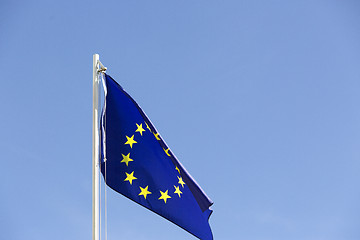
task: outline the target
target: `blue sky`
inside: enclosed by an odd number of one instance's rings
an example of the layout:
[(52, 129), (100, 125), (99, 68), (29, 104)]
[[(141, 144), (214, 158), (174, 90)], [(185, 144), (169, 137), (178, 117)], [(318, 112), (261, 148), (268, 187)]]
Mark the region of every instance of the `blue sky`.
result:
[[(360, 238), (360, 191), (358, 186), (360, 179), (360, 93), (360, 2), (352, 0), (284, 1), (246, 0), (226, 1), (19, 1), (2, 0), (0, 4), (0, 64), (2, 72), (0, 92), (2, 107), (0, 148), (2, 155), (2, 173), (0, 177), (0, 209), (1, 235), (3, 239), (91, 239), (91, 138), (92, 116), (92, 55), (99, 52), (102, 63), (108, 68), (107, 73), (117, 80), (139, 103), (178, 158), (212, 199), (214, 212), (210, 220), (215, 239), (278, 240), (354, 240)], [(138, 239), (179, 240), (195, 238), (176, 226), (108, 189), (108, 239)]]

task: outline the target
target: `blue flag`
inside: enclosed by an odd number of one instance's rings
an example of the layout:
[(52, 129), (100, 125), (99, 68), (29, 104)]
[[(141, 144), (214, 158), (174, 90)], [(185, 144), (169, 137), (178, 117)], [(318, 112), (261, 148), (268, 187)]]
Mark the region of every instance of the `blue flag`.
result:
[(174, 223), (200, 239), (207, 240), (213, 239), (208, 220), (213, 211), (209, 208), (213, 203), (206, 195), (176, 158), (145, 114), (139, 106), (122, 87), (109, 76), (105, 74), (105, 102), (101, 120), (101, 171), (104, 177), (106, 184), (114, 190), (141, 205)]

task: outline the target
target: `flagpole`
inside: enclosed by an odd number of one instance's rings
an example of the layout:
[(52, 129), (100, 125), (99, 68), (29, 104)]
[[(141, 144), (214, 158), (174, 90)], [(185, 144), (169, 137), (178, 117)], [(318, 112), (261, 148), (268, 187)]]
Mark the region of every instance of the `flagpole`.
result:
[(92, 240), (99, 240), (99, 236), (100, 228), (99, 221), (100, 217), (99, 214), (100, 210), (99, 197), (99, 81), (98, 77), (99, 55), (94, 53), (93, 58), (93, 115), (92, 138)]

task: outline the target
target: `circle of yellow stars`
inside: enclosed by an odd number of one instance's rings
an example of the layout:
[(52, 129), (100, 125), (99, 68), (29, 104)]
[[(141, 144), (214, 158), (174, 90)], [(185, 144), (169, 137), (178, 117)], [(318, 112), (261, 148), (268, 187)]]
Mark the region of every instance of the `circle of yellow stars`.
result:
[[(173, 185), (174, 189), (173, 193), (177, 195), (180, 199), (183, 193), (180, 189), (180, 185), (183, 189), (185, 184), (185, 183), (182, 178), (180, 174), (180, 170), (177, 165), (176, 167), (175, 165), (175, 169), (179, 174), (180, 176), (177, 176), (179, 186), (177, 186)], [(149, 132), (153, 134), (156, 139), (156, 140), (161, 141), (159, 134), (152, 131), (149, 125), (145, 122), (146, 128), (148, 130), (144, 130), (142, 122), (141, 124), (136, 123), (137, 130), (136, 128), (135, 133), (139, 133), (141, 137), (142, 135), (143, 137), (143, 132), (149, 131)], [(161, 196), (157, 199), (159, 200), (163, 200), (166, 205), (167, 201), (167, 200), (173, 198), (169, 195), (169, 191), (167, 188), (164, 192), (160, 190), (159, 189), (160, 195)], [(141, 192), (137, 195), (139, 196), (143, 196), (146, 201), (148, 195), (153, 194), (153, 193), (149, 191), (149, 186), (147, 186), (143, 187), (139, 186)], [(134, 175), (134, 171), (130, 172), (132, 173), (125, 172), (126, 176), (127, 177), (123, 180), (126, 182), (127, 181), (131, 186), (133, 182), (133, 181), (138, 179)], [(127, 141), (126, 139), (125, 145), (129, 145), (131, 149), (133, 148), (134, 144), (139, 143), (134, 139), (135, 135), (135, 134), (130, 137), (126, 136)], [(121, 163), (125, 163), (127, 168), (128, 167), (130, 162), (134, 161), (135, 160), (130, 157), (130, 153), (126, 154), (128, 155), (122, 154), (123, 160), (122, 158)], [(169, 148), (165, 149), (163, 147), (163, 149), (167, 156), (171, 157), (170, 149)]]

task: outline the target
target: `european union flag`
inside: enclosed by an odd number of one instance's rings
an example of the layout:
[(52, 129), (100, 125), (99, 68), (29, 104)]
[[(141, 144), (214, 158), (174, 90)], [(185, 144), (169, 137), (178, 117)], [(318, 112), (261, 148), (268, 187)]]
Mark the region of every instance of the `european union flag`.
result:
[(105, 74), (105, 102), (101, 120), (101, 152), (102, 156), (101, 165), (101, 171), (108, 186), (137, 203), (158, 214), (179, 226), (200, 239), (211, 240), (213, 236), (208, 221), (212, 211), (209, 207), (214, 203), (206, 195), (176, 158), (145, 114), (139, 106), (122, 87), (109, 76)]

